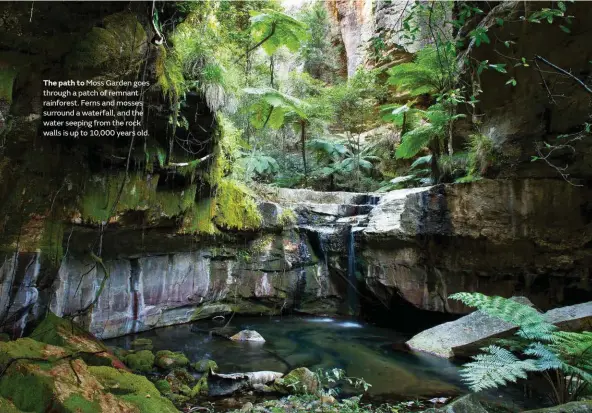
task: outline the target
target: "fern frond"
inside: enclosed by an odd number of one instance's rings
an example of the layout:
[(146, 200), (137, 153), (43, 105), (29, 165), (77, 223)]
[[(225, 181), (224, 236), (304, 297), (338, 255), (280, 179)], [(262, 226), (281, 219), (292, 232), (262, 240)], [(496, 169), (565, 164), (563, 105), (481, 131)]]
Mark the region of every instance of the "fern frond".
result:
[(425, 124), (408, 132), (403, 136), (402, 141), (395, 153), (396, 159), (407, 159), (416, 155), (422, 148), (426, 147), (435, 136), (434, 129), (431, 124)]
[(535, 361), (530, 359), (524, 360), (520, 360), (511, 352), (498, 346), (493, 345), (482, 349), (484, 352), (473, 357), (473, 361), (464, 365), (461, 370), (461, 376), (473, 391), (479, 391), (494, 388), (505, 385), (509, 382), (515, 382), (519, 379), (527, 379), (527, 372), (538, 371)]
[(471, 307), (475, 307), (479, 310), (489, 315), (518, 326), (519, 328), (517, 335), (524, 338), (549, 342), (554, 340), (553, 332), (557, 331), (554, 325), (546, 321), (542, 314), (537, 311), (533, 308), (509, 299), (497, 296), (490, 297), (480, 293), (455, 293), (448, 298), (460, 301), (466, 305)]

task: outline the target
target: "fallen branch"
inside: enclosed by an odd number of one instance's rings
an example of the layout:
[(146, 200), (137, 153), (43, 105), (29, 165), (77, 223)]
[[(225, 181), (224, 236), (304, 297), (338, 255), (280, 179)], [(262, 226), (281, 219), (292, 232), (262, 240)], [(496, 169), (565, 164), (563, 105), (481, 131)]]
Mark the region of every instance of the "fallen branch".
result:
[(570, 77), (576, 81), (578, 83), (590, 94), (592, 94), (592, 89), (586, 85), (583, 81), (578, 78), (571, 73), (554, 64), (550, 62), (544, 58), (538, 55), (535, 55), (535, 60), (538, 60), (549, 66), (557, 71)]

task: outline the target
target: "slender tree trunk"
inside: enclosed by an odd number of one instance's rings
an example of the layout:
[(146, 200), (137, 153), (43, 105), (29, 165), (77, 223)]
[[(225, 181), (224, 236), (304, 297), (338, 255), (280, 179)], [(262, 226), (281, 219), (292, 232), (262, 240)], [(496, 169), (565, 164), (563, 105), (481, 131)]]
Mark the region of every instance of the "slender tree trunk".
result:
[(307, 184), (307, 165), (306, 161), (305, 144), (305, 121), (301, 119), (301, 145), (302, 155), (304, 174), (304, 182), (306, 186)]
[(439, 168), (438, 161), (440, 154), (439, 148), (439, 144), (438, 142), (434, 142), (433, 141), (431, 150), (432, 154), (431, 163), (431, 173), (433, 181), (434, 185), (435, 184), (439, 183), (440, 179), (440, 172)]

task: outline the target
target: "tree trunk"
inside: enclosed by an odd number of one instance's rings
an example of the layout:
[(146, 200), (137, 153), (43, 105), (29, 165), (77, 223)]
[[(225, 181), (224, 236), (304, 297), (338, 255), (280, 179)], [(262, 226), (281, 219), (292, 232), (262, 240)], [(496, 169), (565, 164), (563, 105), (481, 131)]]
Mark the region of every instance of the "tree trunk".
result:
[(432, 148), (430, 148), (431, 152), (432, 152), (431, 165), (431, 176), (432, 174), (433, 183), (435, 184), (439, 183), (440, 179), (440, 172), (439, 168), (438, 161), (440, 155), (439, 150), (439, 143), (437, 142), (433, 142), (432, 144)]
[(306, 161), (305, 144), (305, 122), (303, 119), (301, 122), (301, 145), (302, 155), (304, 174), (304, 182), (306, 186), (307, 184), (307, 165)]

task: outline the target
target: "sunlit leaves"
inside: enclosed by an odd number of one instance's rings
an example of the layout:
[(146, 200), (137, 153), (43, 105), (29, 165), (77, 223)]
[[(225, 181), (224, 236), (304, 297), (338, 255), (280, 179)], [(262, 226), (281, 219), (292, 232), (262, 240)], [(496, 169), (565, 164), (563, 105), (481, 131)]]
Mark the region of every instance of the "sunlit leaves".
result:
[(260, 12), (256, 11), (251, 11), (251, 33), (254, 41), (258, 43), (262, 42), (261, 45), (267, 54), (271, 55), (276, 52), (279, 47), (286, 46), (291, 52), (297, 52), (302, 42), (308, 38), (308, 33), (306, 24), (284, 13), (274, 10), (268, 9), (264, 9)]

